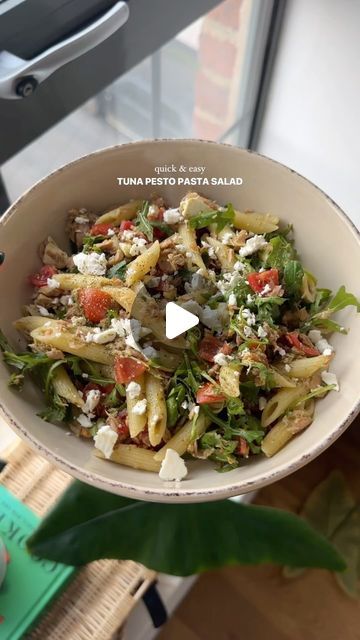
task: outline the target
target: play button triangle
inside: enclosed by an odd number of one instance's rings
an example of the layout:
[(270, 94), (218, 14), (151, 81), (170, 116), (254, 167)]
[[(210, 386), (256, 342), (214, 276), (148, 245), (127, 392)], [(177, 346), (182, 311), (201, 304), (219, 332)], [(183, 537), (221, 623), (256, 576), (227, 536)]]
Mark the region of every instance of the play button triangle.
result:
[(173, 339), (195, 326), (199, 323), (199, 318), (193, 314), (173, 302), (168, 302), (165, 309), (166, 319), (166, 337), (169, 339)]

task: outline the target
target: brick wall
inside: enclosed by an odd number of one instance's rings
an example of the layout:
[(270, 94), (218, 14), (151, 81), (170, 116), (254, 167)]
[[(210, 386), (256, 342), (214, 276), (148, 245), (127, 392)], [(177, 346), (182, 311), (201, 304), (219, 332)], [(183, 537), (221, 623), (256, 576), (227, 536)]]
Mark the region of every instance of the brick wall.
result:
[(241, 72), (241, 65), (246, 33), (246, 22), (250, 0), (226, 0), (204, 17), (200, 38), (199, 49), (198, 68), (195, 91), (195, 106), (193, 122), (194, 136), (205, 139), (218, 139), (232, 124), (235, 119)]

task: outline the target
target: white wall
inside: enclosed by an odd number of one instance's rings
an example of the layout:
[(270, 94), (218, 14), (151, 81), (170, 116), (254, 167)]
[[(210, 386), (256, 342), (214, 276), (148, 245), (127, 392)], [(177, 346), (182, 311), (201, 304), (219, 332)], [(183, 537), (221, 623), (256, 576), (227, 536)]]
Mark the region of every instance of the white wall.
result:
[(266, 108), (258, 150), (292, 167), (317, 184), (331, 196), (360, 228), (360, 0), (288, 0), (288, 4), (275, 65), (270, 93)]

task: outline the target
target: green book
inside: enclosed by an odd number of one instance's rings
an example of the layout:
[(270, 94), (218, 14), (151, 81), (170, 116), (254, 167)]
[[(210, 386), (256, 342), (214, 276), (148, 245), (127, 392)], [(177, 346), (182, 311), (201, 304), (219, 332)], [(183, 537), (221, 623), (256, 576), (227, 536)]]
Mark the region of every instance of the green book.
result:
[(0, 486), (0, 536), (5, 544), (8, 556), (7, 570), (4, 581), (0, 588), (0, 640), (19, 640), (34, 625), (37, 619), (51, 601), (66, 584), (74, 572), (74, 568), (30, 556), (25, 547), (25, 542), (38, 524), (41, 519), (2, 486)]

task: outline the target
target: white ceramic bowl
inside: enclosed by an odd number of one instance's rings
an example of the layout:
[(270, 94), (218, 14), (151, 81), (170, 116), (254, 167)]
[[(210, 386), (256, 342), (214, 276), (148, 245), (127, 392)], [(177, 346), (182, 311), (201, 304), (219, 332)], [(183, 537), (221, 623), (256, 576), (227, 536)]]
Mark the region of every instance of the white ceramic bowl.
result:
[[(21, 307), (29, 298), (31, 292), (26, 282), (27, 275), (38, 268), (37, 248), (40, 241), (50, 233), (60, 244), (65, 243), (64, 222), (68, 208), (85, 206), (97, 211), (132, 198), (147, 197), (153, 191), (163, 194), (170, 204), (176, 206), (188, 188), (180, 186), (158, 187), (136, 186), (118, 187), (117, 176), (156, 177), (155, 167), (167, 165), (205, 166), (206, 177), (242, 177), (243, 186), (209, 186), (198, 190), (222, 203), (232, 202), (237, 208), (276, 213), (284, 221), (294, 224), (297, 248), (306, 267), (318, 276), (320, 285), (336, 290), (342, 283), (355, 294), (359, 294), (360, 252), (359, 234), (344, 213), (322, 191), (290, 169), (265, 157), (230, 146), (207, 142), (187, 140), (161, 140), (134, 143), (103, 150), (79, 159), (54, 172), (33, 187), (13, 204), (0, 222), (0, 249), (6, 252), (6, 261), (0, 272), (1, 328), (15, 345), (19, 344), (19, 338), (11, 323), (19, 316)], [(257, 457), (241, 467), (228, 473), (217, 473), (212, 462), (194, 461), (189, 462), (189, 476), (181, 483), (163, 483), (156, 474), (134, 470), (94, 458), (91, 445), (82, 440), (65, 436), (65, 429), (44, 422), (35, 415), (42, 406), (41, 393), (29, 383), (20, 394), (7, 387), (8, 368), (0, 361), (0, 410), (17, 434), (42, 455), (77, 478), (111, 492), (143, 500), (190, 502), (214, 500), (247, 492), (268, 484), (294, 471), (315, 457), (333, 442), (348, 426), (360, 409), (360, 359), (357, 354), (360, 337), (360, 320), (352, 309), (340, 315), (341, 322), (350, 328), (350, 336), (334, 336), (332, 341), (337, 351), (332, 368), (340, 379), (341, 391), (331, 393), (317, 405), (315, 419), (312, 425), (271, 459)]]

